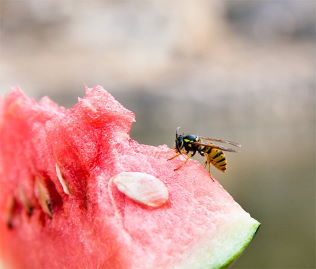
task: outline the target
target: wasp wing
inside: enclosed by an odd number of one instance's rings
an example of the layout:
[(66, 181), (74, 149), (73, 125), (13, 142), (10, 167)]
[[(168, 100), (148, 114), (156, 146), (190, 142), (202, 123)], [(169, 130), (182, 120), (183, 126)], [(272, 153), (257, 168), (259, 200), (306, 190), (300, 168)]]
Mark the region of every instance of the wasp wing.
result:
[(215, 145), (211, 143), (207, 143), (193, 142), (192, 144), (198, 145), (202, 146), (209, 147), (222, 150), (222, 151), (233, 152), (239, 152), (235, 150), (235, 149), (223, 147), (221, 146)]
[(232, 141), (220, 139), (205, 137), (198, 136), (202, 139), (205, 140), (214, 141), (222, 143), (226, 143), (240, 148), (241, 146), (240, 144)]

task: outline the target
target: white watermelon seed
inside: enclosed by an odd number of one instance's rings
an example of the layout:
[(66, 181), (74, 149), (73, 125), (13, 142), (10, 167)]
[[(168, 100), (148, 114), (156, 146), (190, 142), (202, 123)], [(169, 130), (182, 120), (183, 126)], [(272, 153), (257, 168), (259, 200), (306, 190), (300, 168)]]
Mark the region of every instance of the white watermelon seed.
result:
[(62, 175), (61, 171), (58, 164), (56, 162), (56, 171), (57, 177), (59, 181), (62, 186), (64, 192), (69, 195), (70, 193), (68, 186)]
[(139, 203), (143, 204), (147, 206), (156, 208), (161, 206), (166, 203), (169, 197), (168, 189), (162, 181), (152, 175), (146, 173), (138, 172), (122, 172), (112, 178), (114, 183), (119, 190), (131, 199)]
[(33, 207), (33, 206), (28, 198), (25, 193), (22, 187), (19, 187), (19, 197), (21, 201), (24, 208), (29, 216), (31, 216), (34, 208)]
[(35, 179), (35, 191), (39, 201), (39, 203), (42, 209), (48, 216), (48, 217), (52, 218), (52, 213), (53, 215), (52, 208), (52, 203), (50, 194), (45, 182), (41, 177), (37, 176)]

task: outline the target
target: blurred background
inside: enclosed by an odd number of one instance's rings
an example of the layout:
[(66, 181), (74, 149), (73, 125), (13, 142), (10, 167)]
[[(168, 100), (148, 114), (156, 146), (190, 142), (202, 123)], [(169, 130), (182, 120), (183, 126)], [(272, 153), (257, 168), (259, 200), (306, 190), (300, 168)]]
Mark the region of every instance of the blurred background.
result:
[(19, 85), (28, 94), (38, 99), (46, 95), (55, 101), (70, 108), (84, 92), (84, 85), (91, 87), (100, 84), (110, 91), (112, 95), (138, 116), (132, 130), (132, 137), (142, 143), (155, 145), (166, 144), (173, 148), (176, 127), (181, 126), (184, 132), (234, 140), (244, 145), (239, 154), (227, 154), (229, 168), (226, 175), (213, 171), (214, 175), (232, 195), (251, 215), (262, 223), (262, 227), (247, 251), (234, 265), (235, 269), (254, 268), (315, 268), (315, 156), (316, 26), (316, 0), (188, 0), (184, 1), (148, 0), (92, 0), (88, 1), (72, 0), (0, 0), (0, 92), (2, 96), (13, 86)]

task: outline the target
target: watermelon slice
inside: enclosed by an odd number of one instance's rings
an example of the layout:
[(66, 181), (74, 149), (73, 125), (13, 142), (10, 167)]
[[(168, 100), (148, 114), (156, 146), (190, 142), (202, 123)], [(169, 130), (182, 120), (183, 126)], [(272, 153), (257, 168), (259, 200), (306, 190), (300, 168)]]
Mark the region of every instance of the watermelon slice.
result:
[[(252, 239), (260, 224), (241, 208), (216, 180), (212, 181), (209, 175), (199, 162), (192, 160), (180, 170), (174, 171), (183, 161), (183, 157), (167, 161), (175, 152), (164, 145), (156, 147), (139, 144), (128, 136), (135, 115), (123, 107), (101, 86), (86, 90), (86, 94), (71, 110), (60, 107), (45, 97), (38, 102), (25, 95), (17, 88), (0, 101), (0, 259), (8, 269), (65, 269), (184, 269), (221, 268), (226, 266), (241, 253)], [(144, 192), (139, 191), (138, 173), (150, 179), (145, 185)], [(134, 172), (137, 184), (132, 187), (125, 180), (127, 172)], [(149, 194), (151, 187), (159, 203), (155, 203)]]

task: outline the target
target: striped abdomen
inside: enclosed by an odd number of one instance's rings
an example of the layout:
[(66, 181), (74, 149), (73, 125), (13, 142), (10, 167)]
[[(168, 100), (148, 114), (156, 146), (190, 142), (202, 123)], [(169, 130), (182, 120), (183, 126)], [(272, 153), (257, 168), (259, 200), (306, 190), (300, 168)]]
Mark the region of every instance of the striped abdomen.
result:
[(222, 171), (223, 172), (225, 172), (227, 168), (227, 162), (224, 153), (219, 149), (214, 148), (210, 147), (207, 147), (207, 148), (203, 150), (206, 157), (206, 164), (208, 165), (211, 163), (218, 169)]

